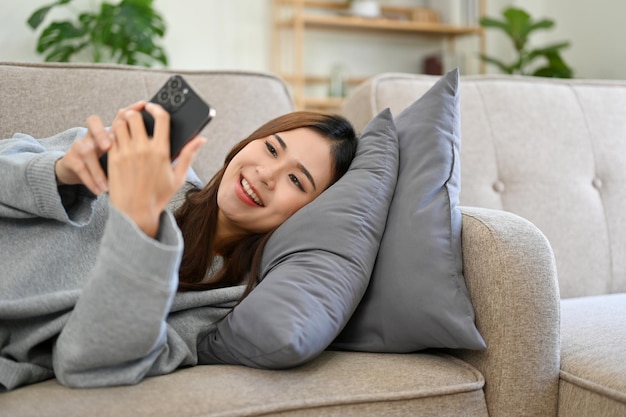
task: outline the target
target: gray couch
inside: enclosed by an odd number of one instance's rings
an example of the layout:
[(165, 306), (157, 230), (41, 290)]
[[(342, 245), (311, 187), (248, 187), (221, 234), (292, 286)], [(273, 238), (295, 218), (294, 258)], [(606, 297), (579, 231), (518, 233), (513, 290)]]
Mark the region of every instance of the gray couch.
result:
[[(626, 416), (626, 116), (626, 81), (559, 80), (529, 77), (473, 76), (461, 80), (461, 113), (462, 135), (461, 158), (462, 187), (460, 201), (462, 205), (515, 213), (529, 220), (546, 235), (556, 259), (560, 304), (555, 306), (550, 299), (556, 295), (533, 275), (524, 276), (525, 285), (537, 286), (530, 292), (503, 294), (497, 286), (478, 287), (473, 273), (466, 276), (474, 300), (479, 328), (485, 329), (484, 318), (499, 314), (497, 307), (488, 303), (508, 302), (518, 319), (544, 336), (530, 340), (519, 332), (511, 317), (499, 317), (510, 326), (502, 336), (517, 339), (517, 351), (501, 351), (509, 348), (500, 341), (489, 340), (488, 357), (499, 350), (504, 356), (519, 355), (518, 361), (536, 369), (524, 377), (512, 373), (505, 367), (485, 368), (471, 360), (483, 373), (486, 380), (485, 393), (491, 415), (495, 415), (491, 383), (511, 383), (521, 385), (536, 383), (550, 389), (543, 415), (552, 415), (558, 399), (558, 416)], [(410, 74), (380, 74), (358, 87), (345, 104), (344, 112), (360, 128), (371, 116), (387, 106), (396, 114), (426, 91), (437, 78)], [(464, 218), (464, 249), (466, 267), (473, 262), (475, 238), (467, 235), (465, 222), (470, 216)], [(524, 231), (513, 231), (510, 242), (500, 242), (502, 250), (522, 243)], [(533, 354), (537, 348), (557, 362), (539, 364)], [(537, 264), (534, 256), (522, 259), (511, 253), (507, 261)], [(558, 397), (552, 385), (560, 359)], [(494, 266), (503, 261), (495, 252), (488, 258)], [(501, 263), (501, 274), (508, 275), (513, 271)], [(560, 308), (560, 340), (553, 332), (558, 329)], [(517, 405), (507, 415), (518, 415)], [(526, 401), (536, 403), (540, 400), (527, 397)]]
[[(552, 88), (567, 94), (573, 87), (486, 80), (484, 90), (478, 80), (462, 81), (463, 133), (463, 204), (487, 208), (463, 208), (464, 275), (476, 310), (476, 322), (489, 347), (484, 351), (431, 351), (412, 354), (382, 354), (327, 351), (309, 364), (293, 369), (272, 371), (225, 365), (199, 366), (148, 379), (135, 386), (94, 389), (69, 389), (52, 380), (0, 394), (0, 414), (10, 416), (246, 416), (259, 415), (416, 416), (556, 416), (561, 402), (561, 415), (624, 415), (624, 374), (624, 346), (611, 345), (608, 337), (626, 333), (609, 312), (626, 303), (625, 295), (606, 296), (604, 302), (593, 298), (575, 299), (563, 303), (563, 317), (573, 317), (573, 312), (583, 311), (582, 317), (559, 328), (560, 306), (559, 287), (570, 296), (624, 291), (625, 281), (619, 270), (620, 231), (613, 228), (626, 227), (620, 220), (617, 197), (594, 194), (596, 202), (581, 206), (570, 189), (569, 200), (546, 189), (555, 181), (583, 183), (583, 176), (575, 169), (593, 166), (590, 187), (596, 174), (615, 195), (619, 161), (607, 161), (626, 152), (602, 153), (602, 147), (611, 151), (626, 147), (615, 140), (593, 149), (598, 163), (589, 162), (580, 150), (582, 160), (567, 158), (566, 136), (554, 143), (549, 142), (558, 126), (577, 134), (582, 116), (564, 111), (546, 121), (526, 120), (521, 137), (533, 137), (532, 142), (515, 140), (494, 130), (493, 118), (505, 127), (518, 117), (517, 108), (528, 117), (556, 109), (508, 106), (518, 96), (543, 103), (553, 95)], [(145, 99), (162, 84), (170, 72), (117, 66), (0, 64), (0, 138), (20, 131), (42, 137), (82, 123), (93, 112), (111, 120), (117, 109), (139, 99)], [(272, 75), (243, 72), (182, 71), (185, 77), (220, 111), (206, 132), (210, 139), (195, 163), (196, 170), (205, 180), (218, 167), (227, 149), (266, 119), (293, 110), (292, 99), (284, 83)], [(346, 113), (360, 126), (383, 104), (367, 85), (347, 102)], [(435, 79), (411, 79), (387, 97), (395, 112), (422, 94)], [(604, 96), (590, 108), (600, 107), (609, 95), (616, 108), (626, 100), (626, 89), (619, 86), (583, 87), (590, 96), (597, 88)], [(592, 326), (596, 338), (581, 338), (580, 321), (596, 319), (598, 324), (611, 323), (618, 329), (606, 335)], [(544, 184), (536, 180), (544, 161), (542, 148), (562, 163)], [(523, 158), (524, 152), (537, 158), (535, 165), (499, 163), (506, 156)], [(557, 282), (557, 266), (547, 234), (557, 253), (559, 273), (573, 276)], [(578, 223), (571, 226), (568, 215), (589, 226), (577, 236)], [(593, 355), (594, 343), (617, 352)], [(583, 313), (587, 300), (597, 301), (592, 314)], [(569, 107), (580, 105), (581, 98), (570, 92)], [(556, 218), (541, 223), (533, 210)], [(603, 371), (621, 370), (605, 383)], [(586, 407), (606, 413), (574, 414)], [(573, 240), (585, 242), (571, 249), (567, 242)], [(563, 272), (564, 259), (574, 265)], [(617, 110), (610, 122), (620, 124)], [(580, 138), (577, 143), (588, 148), (592, 145)], [(592, 233), (597, 246), (586, 243)], [(558, 207), (568, 208), (566, 213), (554, 213)], [(485, 95), (493, 108), (486, 112)], [(603, 218), (590, 217), (592, 208)], [(522, 217), (532, 218), (540, 228)], [(608, 310), (605, 318), (598, 307)], [(604, 360), (597, 365), (588, 359)]]

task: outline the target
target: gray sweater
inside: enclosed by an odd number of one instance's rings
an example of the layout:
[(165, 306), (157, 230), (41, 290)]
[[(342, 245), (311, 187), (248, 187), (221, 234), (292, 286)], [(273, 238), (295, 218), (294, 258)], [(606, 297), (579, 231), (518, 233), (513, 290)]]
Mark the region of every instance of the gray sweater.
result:
[(223, 352), (227, 351), (216, 332), (216, 322), (231, 309), (242, 294), (243, 287), (177, 294), (178, 270), (183, 248), (182, 236), (169, 209), (161, 215), (158, 239), (148, 238), (123, 214), (111, 206), (106, 195), (96, 199), (84, 186), (56, 186), (53, 164), (74, 140), (84, 136), (85, 129), (76, 128), (40, 141), (22, 134), (0, 142), (0, 392), (55, 377), (64, 385), (80, 387), (133, 384), (148, 376), (170, 373), (179, 367), (197, 365), (199, 345), (205, 363), (237, 362), (232, 358), (211, 351), (213, 343)]

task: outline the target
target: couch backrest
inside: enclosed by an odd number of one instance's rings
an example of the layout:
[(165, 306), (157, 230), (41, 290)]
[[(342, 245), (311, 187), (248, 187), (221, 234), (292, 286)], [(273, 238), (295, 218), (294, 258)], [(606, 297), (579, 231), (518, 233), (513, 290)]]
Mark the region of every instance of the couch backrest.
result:
[[(462, 179), (461, 204), (510, 211), (529, 219), (543, 231), (552, 245), (557, 263), (562, 298), (626, 291), (626, 82), (609, 81), (559, 80), (532, 77), (490, 76), (467, 76), (461, 78), (461, 122), (462, 128), (461, 167)], [(424, 93), (439, 77), (404, 74), (381, 74), (358, 87), (345, 103), (344, 113), (359, 129), (377, 112), (389, 106), (395, 115)]]
[(223, 159), (232, 146), (266, 121), (293, 110), (293, 102), (284, 82), (273, 75), (253, 72), (229, 71), (182, 71), (151, 69), (125, 66), (88, 64), (44, 64), (0, 63), (0, 138), (10, 137), (17, 132), (26, 133), (39, 138), (46, 137), (75, 126), (84, 126), (88, 115), (98, 114), (109, 124), (117, 110), (141, 99), (149, 100), (170, 75), (174, 73), (182, 74), (199, 94), (217, 110), (217, 115), (201, 133), (209, 139), (203, 147), (194, 163), (194, 167), (200, 177), (206, 181), (223, 163)]

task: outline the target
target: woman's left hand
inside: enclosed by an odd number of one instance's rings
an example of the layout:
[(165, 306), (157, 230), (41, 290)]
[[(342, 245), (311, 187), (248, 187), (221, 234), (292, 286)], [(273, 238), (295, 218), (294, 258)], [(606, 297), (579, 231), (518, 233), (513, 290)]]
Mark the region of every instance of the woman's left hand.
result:
[(145, 109), (153, 116), (155, 123), (153, 139), (149, 138), (140, 112), (136, 109), (127, 109), (117, 116), (111, 127), (114, 137), (108, 156), (108, 177), (110, 201), (115, 207), (128, 216), (149, 236), (157, 237), (160, 215), (172, 197), (183, 185), (192, 162), (200, 147), (206, 140), (201, 137), (196, 137), (187, 144), (180, 153), (175, 164), (171, 164), (169, 138), (170, 114), (159, 105), (147, 102)]

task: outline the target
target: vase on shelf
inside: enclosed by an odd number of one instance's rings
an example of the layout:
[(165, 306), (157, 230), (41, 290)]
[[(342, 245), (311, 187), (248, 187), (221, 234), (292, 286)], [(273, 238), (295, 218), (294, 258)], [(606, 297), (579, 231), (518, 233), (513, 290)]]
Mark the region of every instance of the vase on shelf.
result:
[(330, 72), (329, 83), (328, 96), (331, 97), (341, 98), (346, 96), (346, 75), (347, 71), (345, 65), (338, 63), (333, 65)]
[(381, 16), (381, 9), (380, 4), (378, 0), (350, 0), (349, 3), (349, 10), (350, 14), (361, 17), (374, 18)]
[(437, 12), (441, 18), (441, 22), (445, 24), (468, 26), (474, 26), (478, 25), (479, 17), (479, 5), (478, 0), (427, 0), (426, 5)]

